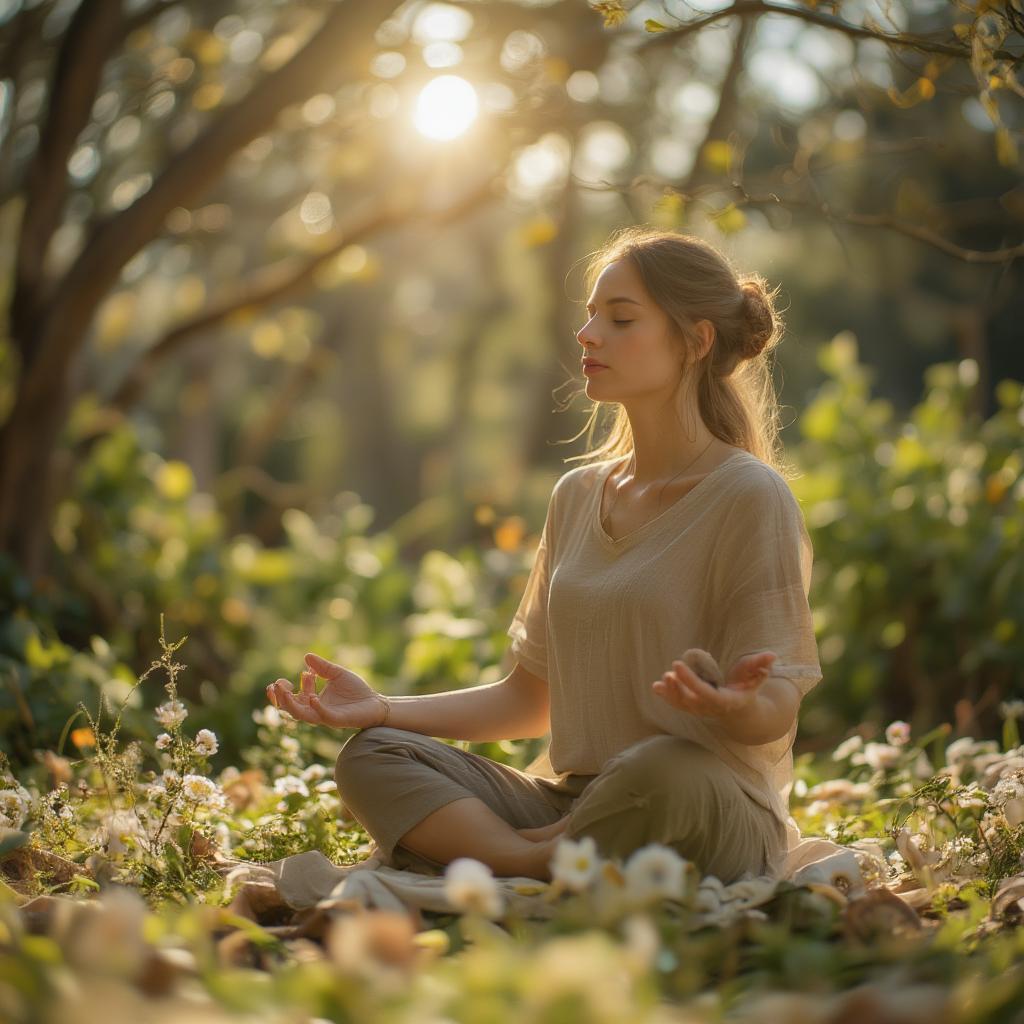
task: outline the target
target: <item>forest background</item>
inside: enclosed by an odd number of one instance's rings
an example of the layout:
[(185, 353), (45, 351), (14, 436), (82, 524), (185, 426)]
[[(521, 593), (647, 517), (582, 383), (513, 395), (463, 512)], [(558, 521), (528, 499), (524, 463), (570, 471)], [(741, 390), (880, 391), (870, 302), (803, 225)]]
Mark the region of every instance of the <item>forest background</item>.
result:
[(172, 636), (187, 634), (190, 671), (180, 684), (202, 723), (217, 727), (228, 759), (250, 741), (266, 681), (298, 673), (303, 652), (317, 648), (397, 694), (491, 681), (504, 671), (505, 631), (527, 573), (552, 483), (588, 440), (579, 436), (589, 410), (578, 366), (582, 258), (621, 224), (646, 221), (701, 233), (781, 287), (788, 332), (776, 364), (786, 443), (817, 554), (812, 599), (825, 679), (805, 707), (800, 741), (812, 745), (896, 717), (991, 734), (999, 702), (1021, 692), (1024, 608), (1021, 550), (1021, 242), (1019, 8), (1014, 4), (714, 4), (669, 18), (653, 4), (431, 3), (122, 2), (5, 4), (0, 68), (0, 220), (6, 324), (0, 343), (0, 547), (3, 551), (0, 728), (17, 760), (58, 741), (78, 700), (121, 699), (157, 653), (160, 614)]

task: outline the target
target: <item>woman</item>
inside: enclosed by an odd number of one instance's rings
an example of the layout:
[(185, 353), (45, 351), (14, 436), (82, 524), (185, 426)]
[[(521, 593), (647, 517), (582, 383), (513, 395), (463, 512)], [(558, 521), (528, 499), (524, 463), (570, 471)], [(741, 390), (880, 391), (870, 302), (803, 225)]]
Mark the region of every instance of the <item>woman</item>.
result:
[[(774, 874), (799, 835), (787, 810), (797, 712), (801, 699), (821, 678), (808, 595), (813, 549), (798, 505), (777, 463), (778, 412), (767, 356), (779, 341), (782, 325), (760, 275), (738, 275), (724, 255), (700, 238), (646, 227), (623, 228), (589, 260), (587, 321), (579, 331), (587, 393), (596, 403), (618, 405), (606, 443), (556, 481), (534, 565), (510, 629), (515, 668), (497, 683), (431, 695), (383, 698), (354, 673), (310, 654), (298, 693), (282, 678), (268, 688), (268, 698), (301, 720), (361, 729), (343, 746), (334, 772), (341, 798), (376, 841), (384, 863), (435, 874), (458, 855), (477, 858), (499, 875), (550, 879), (549, 859), (561, 838), (592, 836), (601, 856), (623, 858), (650, 841), (664, 843), (726, 883), (747, 875)], [(523, 772), (442, 742), (434, 736), (478, 741), (539, 736), (551, 731), (550, 749)], [(691, 647), (709, 653), (718, 665), (721, 686), (702, 678), (680, 659)], [(315, 674), (329, 681), (317, 697)]]

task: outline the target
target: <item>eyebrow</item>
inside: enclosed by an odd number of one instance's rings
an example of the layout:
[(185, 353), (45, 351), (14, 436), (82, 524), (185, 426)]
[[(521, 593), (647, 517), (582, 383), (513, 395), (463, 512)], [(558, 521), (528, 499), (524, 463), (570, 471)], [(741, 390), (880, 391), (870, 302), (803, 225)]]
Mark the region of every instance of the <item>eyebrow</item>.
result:
[[(635, 299), (623, 296), (611, 298), (606, 301), (606, 305), (613, 305), (611, 304), (626, 302), (638, 305), (643, 305)], [(593, 304), (588, 302), (586, 308), (591, 308)]]

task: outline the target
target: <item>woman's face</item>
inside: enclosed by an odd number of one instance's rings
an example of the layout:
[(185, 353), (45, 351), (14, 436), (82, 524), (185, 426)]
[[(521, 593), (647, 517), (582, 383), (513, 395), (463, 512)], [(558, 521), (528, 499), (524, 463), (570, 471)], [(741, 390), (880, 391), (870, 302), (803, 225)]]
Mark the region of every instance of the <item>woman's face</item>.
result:
[(682, 354), (679, 344), (671, 340), (670, 321), (666, 313), (652, 301), (631, 261), (623, 258), (608, 265), (601, 273), (587, 302), (588, 320), (576, 335), (583, 348), (580, 358), (603, 364), (602, 369), (584, 369), (587, 395), (597, 400), (627, 403), (632, 399), (673, 392), (682, 374)]

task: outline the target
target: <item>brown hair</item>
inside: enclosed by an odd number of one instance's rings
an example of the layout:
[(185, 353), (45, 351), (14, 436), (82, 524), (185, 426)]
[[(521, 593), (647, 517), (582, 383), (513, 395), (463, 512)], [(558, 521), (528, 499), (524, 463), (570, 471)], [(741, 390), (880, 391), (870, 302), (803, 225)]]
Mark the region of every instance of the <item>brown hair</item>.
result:
[[(766, 280), (758, 273), (739, 274), (727, 257), (700, 237), (643, 225), (619, 228), (602, 247), (590, 255), (585, 272), (586, 296), (591, 292), (602, 270), (613, 261), (631, 259), (651, 297), (670, 319), (674, 335), (687, 353), (687, 367), (680, 379), (680, 388), (694, 375), (700, 415), (711, 433), (728, 443), (746, 449), (789, 479), (795, 472), (784, 462), (779, 423), (779, 406), (768, 358), (781, 341), (784, 325), (774, 303), (779, 287), (769, 292)], [(587, 423), (576, 437), (586, 431), (589, 451), (566, 459), (591, 461), (622, 456), (632, 451), (633, 439), (626, 409), (619, 403), (603, 444), (592, 448), (594, 430), (603, 403), (595, 402)], [(704, 359), (694, 363), (699, 346), (692, 327), (705, 318), (715, 326), (715, 338)]]

